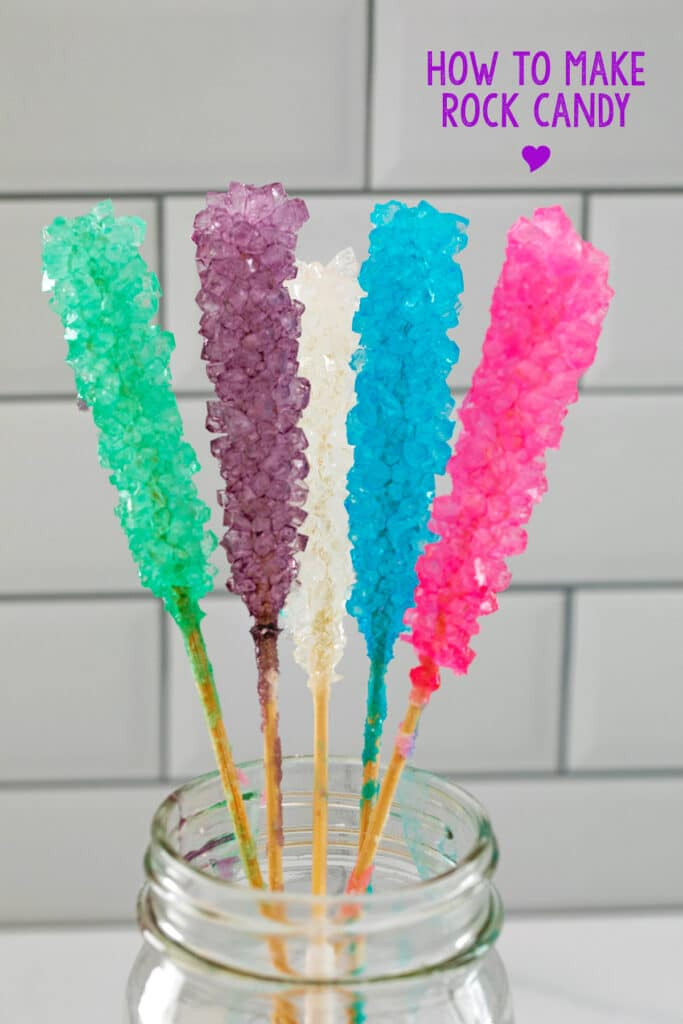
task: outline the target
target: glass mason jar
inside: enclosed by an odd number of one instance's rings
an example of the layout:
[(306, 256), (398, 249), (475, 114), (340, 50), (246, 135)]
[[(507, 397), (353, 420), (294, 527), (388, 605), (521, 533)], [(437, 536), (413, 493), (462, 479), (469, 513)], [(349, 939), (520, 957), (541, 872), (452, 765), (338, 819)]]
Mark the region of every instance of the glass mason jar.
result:
[[(145, 941), (129, 978), (127, 998), (129, 1024), (378, 1024), (514, 1024), (507, 979), (494, 945), (502, 923), (502, 905), (492, 882), (498, 853), (491, 827), (480, 805), (460, 788), (424, 771), (406, 769), (377, 858), (371, 892), (351, 897), (342, 895), (357, 851), (362, 768), (357, 762), (333, 758), (329, 773), (328, 897), (314, 898), (308, 893), (311, 874), (312, 758), (286, 758), (283, 765), (284, 863), (285, 893), (273, 894), (250, 889), (245, 882), (224, 798), (216, 773), (201, 777), (173, 792), (155, 814), (145, 865), (147, 879), (139, 898), (139, 921)], [(244, 765), (246, 802), (262, 856), (264, 847), (263, 768), (259, 762)]]

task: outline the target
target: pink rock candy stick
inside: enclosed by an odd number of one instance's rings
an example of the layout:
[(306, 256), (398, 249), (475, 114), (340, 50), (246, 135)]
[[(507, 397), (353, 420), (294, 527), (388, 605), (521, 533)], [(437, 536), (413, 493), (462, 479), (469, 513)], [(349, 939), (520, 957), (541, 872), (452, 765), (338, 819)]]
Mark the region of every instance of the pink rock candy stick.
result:
[(438, 684), (438, 665), (465, 674), (474, 654), (468, 643), (479, 630), (478, 618), (498, 608), (496, 594), (508, 587), (511, 577), (505, 559), (524, 550), (527, 543), (526, 522), (547, 489), (545, 450), (559, 447), (567, 406), (578, 399), (578, 380), (594, 361), (601, 326), (612, 293), (607, 283), (608, 257), (581, 239), (560, 207), (536, 210), (530, 221), (522, 217), (509, 232), (505, 262), (492, 298), (491, 323), (484, 342), (483, 355), (460, 411), (461, 430), (447, 469), (451, 479), (451, 493), (434, 499), (431, 527), (441, 540), (427, 545), (416, 566), (418, 579), (413, 608), (405, 615), (412, 632), (407, 638), (419, 654), (420, 665), (410, 673), (418, 703), (424, 703)]
[(465, 674), (474, 655), (469, 642), (479, 629), (478, 618), (498, 608), (496, 594), (508, 587), (511, 578), (506, 559), (523, 551), (528, 540), (524, 525), (546, 489), (545, 452), (559, 446), (568, 405), (578, 399), (577, 381), (594, 360), (600, 328), (613, 293), (607, 283), (608, 258), (582, 239), (560, 207), (537, 209), (530, 220), (522, 218), (509, 230), (505, 262), (492, 298), (491, 323), (484, 342), (482, 359), (460, 411), (461, 429), (447, 469), (452, 483), (451, 493), (435, 499), (430, 528), (440, 539), (426, 546), (416, 565), (418, 578), (413, 607), (404, 618), (412, 632), (405, 638), (414, 645), (420, 664), (411, 671), (412, 687), (408, 711), (400, 730), (369, 831), (350, 882), (350, 891), (358, 891), (372, 863), (403, 765), (411, 754), (421, 711), (439, 685), (439, 666)]

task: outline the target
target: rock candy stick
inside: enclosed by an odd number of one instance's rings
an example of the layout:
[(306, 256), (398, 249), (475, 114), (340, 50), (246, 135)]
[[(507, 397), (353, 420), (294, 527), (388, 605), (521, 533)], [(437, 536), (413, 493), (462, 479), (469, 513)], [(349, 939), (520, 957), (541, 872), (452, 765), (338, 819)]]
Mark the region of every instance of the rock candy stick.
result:
[(116, 512), (124, 530), (143, 585), (160, 597), (182, 631), (197, 684), (247, 876), (253, 886), (264, 886), (201, 629), (200, 599), (211, 589), (214, 570), (209, 560), (217, 539), (204, 527), (211, 513), (198, 496), (193, 477), (199, 468), (193, 449), (183, 438), (182, 422), (170, 381), (169, 358), (175, 342), (172, 335), (151, 322), (157, 310), (160, 290), (156, 276), (149, 271), (138, 250), (146, 234), (144, 221), (130, 217), (115, 218), (111, 201), (100, 203), (87, 215), (70, 219), (58, 217), (43, 232), (43, 289), (54, 291), (49, 303), (63, 321), (68, 348), (67, 360), (74, 370), (79, 404), (90, 409), (99, 433), (98, 457), (120, 494)]
[(328, 726), (330, 692), (337, 665), (343, 654), (345, 639), (343, 620), (352, 576), (347, 512), (345, 506), (347, 476), (352, 460), (352, 451), (346, 437), (346, 417), (354, 399), (354, 374), (349, 361), (358, 341), (352, 330), (352, 320), (359, 301), (358, 265), (352, 250), (347, 248), (326, 265), (299, 262), (297, 276), (290, 286), (291, 294), (305, 306), (299, 349), (300, 368), (311, 383), (311, 399), (301, 418), (301, 426), (308, 440), (308, 494), (305, 501), (307, 544), (299, 556), (298, 583), (292, 587), (286, 608), (286, 623), (294, 639), (294, 657), (306, 672), (314, 703), (314, 765), (312, 893), (320, 896), (326, 892), (327, 850)]
[(272, 889), (283, 889), (282, 856), (281, 757), (278, 723), (278, 617), (297, 572), (296, 554), (306, 541), (298, 531), (305, 517), (306, 438), (298, 423), (309, 396), (309, 382), (298, 376), (298, 341), (302, 305), (292, 298), (284, 282), (296, 276), (294, 253), (297, 232), (309, 215), (302, 199), (290, 199), (281, 185), (249, 186), (233, 182), (225, 193), (208, 193), (206, 207), (195, 217), (193, 237), (201, 286), (196, 299), (202, 312), (199, 331), (205, 340), (201, 352), (218, 397), (208, 404), (207, 429), (217, 435), (210, 444), (226, 486), (219, 494), (227, 530), (222, 541), (232, 574), (227, 587), (243, 599), (254, 621), (252, 632), (256, 650), (264, 748), (269, 880)]
[(524, 525), (547, 488), (545, 473), (546, 449), (559, 447), (567, 406), (578, 399), (577, 381), (594, 360), (600, 330), (612, 293), (607, 281), (608, 258), (579, 237), (561, 207), (537, 209), (531, 219), (520, 219), (509, 231), (504, 266), (493, 295), (490, 326), (484, 342), (482, 359), (460, 411), (462, 426), (448, 469), (452, 492), (435, 500), (431, 526), (440, 539), (426, 547), (417, 564), (418, 583), (413, 608), (405, 615), (420, 665), (411, 670), (412, 687), (409, 704), (350, 885), (351, 892), (365, 888), (401, 771), (412, 753), (420, 714), (439, 685), (439, 666), (465, 674), (474, 655), (468, 644), (479, 628), (478, 618), (497, 609), (497, 594), (511, 582), (506, 559), (523, 551), (528, 541)]
[(377, 205), (372, 214), (369, 257), (361, 269), (360, 284), (366, 292), (353, 324), (362, 337), (355, 357), (357, 401), (348, 418), (349, 441), (355, 446), (354, 461), (348, 480), (348, 504), (355, 583), (348, 606), (364, 635), (370, 664), (363, 752), (364, 782), (361, 800), (361, 843), (376, 793), (381, 740), (386, 711), (385, 673), (416, 585), (415, 562), (426, 541), (434, 538), (427, 525), (437, 476), (443, 473), (450, 453), (453, 403), (447, 377), (460, 352), (446, 332), (457, 324), (462, 273), (452, 257), (466, 246), (466, 220), (453, 214), (441, 213), (425, 201), (413, 207), (394, 201)]

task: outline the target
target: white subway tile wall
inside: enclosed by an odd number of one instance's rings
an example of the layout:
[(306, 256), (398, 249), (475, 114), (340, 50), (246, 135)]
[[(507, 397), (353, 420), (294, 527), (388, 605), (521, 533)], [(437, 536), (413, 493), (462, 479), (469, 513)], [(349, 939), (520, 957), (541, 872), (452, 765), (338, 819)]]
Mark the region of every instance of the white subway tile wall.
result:
[(572, 767), (582, 769), (628, 767), (634, 771), (645, 769), (683, 769), (683, 748), (680, 717), (672, 712), (678, 705), (683, 669), (683, 645), (672, 642), (683, 620), (683, 594), (679, 590), (648, 589), (614, 591), (602, 590), (576, 594), (572, 634), (572, 679), (569, 728), (569, 762)]
[[(672, 297), (680, 294), (683, 287), (683, 261), (680, 257), (680, 239), (683, 235), (683, 195), (670, 193), (635, 197), (628, 194), (595, 196), (590, 206), (590, 233), (594, 243), (611, 254), (610, 274), (612, 285), (619, 297), (607, 315), (596, 361), (586, 376), (586, 385), (600, 387), (683, 387), (683, 351), (680, 312)], [(656, 259), (642, 259), (645, 252), (658, 255)]]
[(147, 841), (151, 816), (167, 794), (168, 787), (159, 784), (91, 785), (81, 786), (20, 787), (0, 790), (0, 813), (3, 823), (2, 877), (0, 881), (1, 923), (24, 924), (38, 920), (52, 923), (73, 921), (130, 920), (134, 914), (134, 895), (141, 879), (142, 857)]
[(518, 582), (562, 581), (569, 583), (644, 580), (683, 580), (683, 545), (681, 541), (680, 512), (683, 507), (683, 481), (680, 440), (683, 435), (683, 394), (598, 394), (585, 393), (567, 415), (561, 451), (551, 452), (548, 462), (549, 494), (534, 513), (527, 551), (517, 560), (515, 577)]
[(128, 600), (97, 599), (0, 601), (0, 644), (3, 650), (5, 678), (12, 683), (4, 695), (0, 723), (0, 777), (5, 781), (149, 778), (157, 779), (160, 771), (161, 617), (157, 603), (150, 598), (138, 597)]
[[(501, 841), (501, 888), (510, 909), (683, 906), (680, 865), (683, 855), (683, 694), (677, 624), (683, 620), (683, 482), (679, 440), (683, 435), (683, 373), (677, 300), (683, 281), (678, 242), (683, 226), (683, 155), (664, 100), (676, 87), (683, 8), (672, 0), (577, 1), (567, 13), (536, 0), (521, 3), (355, 0), (232, 3), (147, 0), (110, 8), (77, 0), (30, 11), (9, 0), (0, 37), (0, 81), (12, 142), (0, 155), (0, 468), (4, 514), (0, 540), (0, 639), (6, 659), (0, 699), (0, 923), (131, 920), (151, 811), (176, 782), (211, 768), (210, 748), (179, 636), (155, 600), (142, 594), (113, 510), (115, 495), (96, 459), (96, 438), (89, 415), (77, 412), (59, 324), (40, 293), (40, 228), (57, 215), (73, 216), (112, 194), (118, 212), (139, 215), (149, 223), (144, 253), (167, 292), (159, 318), (177, 336), (172, 371), (188, 433), (203, 466), (197, 485), (222, 529), (214, 494), (220, 481), (203, 424), (208, 387), (201, 361), (191, 227), (206, 192), (234, 180), (280, 180), (308, 201), (311, 219), (301, 232), (300, 258), (327, 260), (348, 244), (365, 257), (372, 204), (393, 197), (431, 202), (470, 219), (461, 322), (454, 335), (463, 351), (451, 381), (460, 400), (478, 360), (508, 226), (538, 206), (561, 203), (579, 228), (610, 254), (615, 295), (595, 366), (585, 378), (581, 400), (568, 414), (562, 451), (549, 459), (549, 495), (533, 515), (528, 549), (514, 564), (514, 584), (474, 641), (477, 655), (468, 678), (447, 675), (422, 728), (415, 762), (462, 780), (489, 808)], [(439, 90), (425, 86), (426, 50), (543, 48), (558, 53), (589, 38), (593, 47), (644, 49), (648, 88), (632, 90), (627, 129), (555, 129), (551, 162), (531, 178), (519, 155), (522, 144), (549, 141), (541, 130), (439, 129)], [(253, 655), (245, 610), (224, 588), (226, 565), (219, 549), (215, 593), (206, 600), (206, 633), (238, 759), (260, 756)], [(349, 643), (333, 695), (332, 748), (338, 754), (359, 754), (367, 666), (361, 638), (349, 621)], [(282, 733), (286, 753), (311, 750), (311, 698), (285, 635), (282, 656)], [(405, 700), (411, 649), (399, 642), (389, 681), (391, 736)]]
[(511, 909), (540, 910), (550, 907), (565, 909), (631, 907), (663, 907), (681, 900), (680, 853), (683, 842), (683, 822), (679, 813), (683, 796), (683, 778), (602, 777), (598, 774), (591, 778), (504, 780), (481, 780), (471, 787), (487, 808), (495, 825), (502, 852), (498, 879)]
[[(135, 592), (139, 583), (128, 552), (125, 538), (112, 511), (117, 499), (107, 474), (98, 466), (96, 430), (90, 416), (77, 410), (74, 397), (63, 401), (0, 402), (0, 437), (12, 442), (0, 445), (0, 473), (3, 484), (4, 527), (0, 533), (0, 557), (3, 567), (0, 592), (6, 594), (130, 591)], [(63, 345), (61, 327), (55, 317), (52, 340)], [(47, 301), (38, 294), (37, 301)]]
[[(227, 7), (223, 0), (143, 0), (127, 0), (114, 6), (82, 0), (57, 5), (41, 0), (29, 9), (19, 0), (8, 0), (3, 9), (3, 31), (0, 37), (0, 89), (5, 101), (4, 135), (13, 142), (4, 148), (0, 172), (0, 188), (6, 191), (80, 192), (197, 189), (223, 186), (227, 166), (236, 178), (296, 181), (299, 187), (359, 187), (363, 180), (366, 43), (366, 4), (357, 0), (298, 0), (294, 6), (273, 0), (238, 0)], [(294, 59), (300, 48), (301, 19), (306, 19), (306, 59)]]

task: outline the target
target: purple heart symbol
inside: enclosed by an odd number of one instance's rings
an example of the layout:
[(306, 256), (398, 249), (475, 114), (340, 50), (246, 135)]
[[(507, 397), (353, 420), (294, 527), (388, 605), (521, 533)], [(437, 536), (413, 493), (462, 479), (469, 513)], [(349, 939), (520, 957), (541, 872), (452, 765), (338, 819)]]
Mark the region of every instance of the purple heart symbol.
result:
[(521, 152), (522, 157), (529, 167), (529, 171), (532, 173), (544, 165), (549, 160), (551, 153), (550, 147), (545, 145), (536, 146), (526, 145)]

